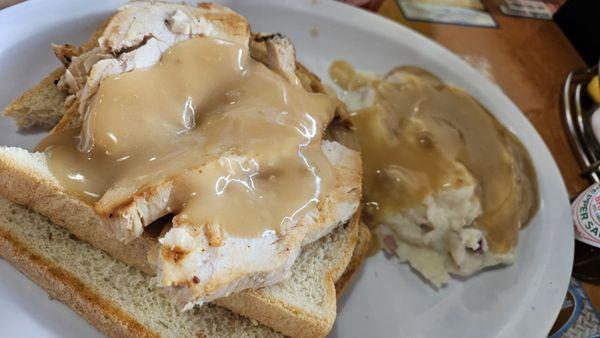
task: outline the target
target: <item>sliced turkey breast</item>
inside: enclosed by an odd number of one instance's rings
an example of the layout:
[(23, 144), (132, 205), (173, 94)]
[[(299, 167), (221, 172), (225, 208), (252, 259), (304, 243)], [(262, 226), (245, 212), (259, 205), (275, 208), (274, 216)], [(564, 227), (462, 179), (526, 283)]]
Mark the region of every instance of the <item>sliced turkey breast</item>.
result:
[[(154, 2), (133, 2), (122, 7), (109, 23), (98, 41), (100, 46), (76, 57), (70, 46), (55, 46), (55, 52), (69, 67), (58, 84), (71, 93), (70, 102), (80, 115), (82, 128), (78, 134), (61, 132), (51, 136), (47, 144), (50, 167), (67, 188), (90, 202), (117, 239), (128, 242), (140, 236), (148, 225), (162, 216), (173, 214), (172, 228), (165, 232), (154, 257), (159, 283), (168, 288), (178, 306), (184, 309), (245, 289), (268, 286), (286, 278), (303, 245), (313, 242), (349, 220), (358, 208), (361, 192), (361, 163), (359, 154), (335, 142), (321, 141), (327, 126), (333, 119), (337, 101), (322, 94), (306, 92), (296, 74), (295, 52), (292, 43), (282, 35), (258, 35), (249, 47), (250, 31), (245, 18), (224, 7), (213, 5), (201, 5), (197, 8), (177, 4)], [(262, 64), (251, 58), (250, 48), (261, 48)], [(168, 111), (181, 105), (183, 110)]]

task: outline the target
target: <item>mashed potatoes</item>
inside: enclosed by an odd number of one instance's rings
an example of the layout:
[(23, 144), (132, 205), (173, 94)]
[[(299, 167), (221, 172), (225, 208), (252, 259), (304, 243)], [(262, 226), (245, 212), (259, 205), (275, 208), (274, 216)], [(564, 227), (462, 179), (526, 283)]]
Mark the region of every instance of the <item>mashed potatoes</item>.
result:
[(365, 218), (374, 230), (383, 249), (412, 267), (437, 287), (449, 281), (451, 274), (467, 276), (486, 266), (513, 262), (519, 229), (531, 217), (537, 206), (537, 194), (534, 171), (528, 156), (522, 145), (481, 106), (465, 92), (445, 84), (432, 74), (415, 67), (399, 67), (382, 77), (357, 72), (346, 62), (335, 62), (330, 69), (331, 76), (344, 91), (342, 98), (352, 112), (351, 119), (356, 128), (364, 165)]

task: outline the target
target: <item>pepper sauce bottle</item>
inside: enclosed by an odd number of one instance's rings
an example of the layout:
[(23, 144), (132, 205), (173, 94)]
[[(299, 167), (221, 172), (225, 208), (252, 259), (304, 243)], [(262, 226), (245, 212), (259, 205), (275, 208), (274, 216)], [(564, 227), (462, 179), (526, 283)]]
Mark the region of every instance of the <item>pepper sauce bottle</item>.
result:
[(575, 253), (573, 269), (573, 276), (580, 280), (596, 284), (600, 284), (600, 183), (595, 183), (579, 195), (572, 203), (572, 212), (574, 221), (575, 239)]

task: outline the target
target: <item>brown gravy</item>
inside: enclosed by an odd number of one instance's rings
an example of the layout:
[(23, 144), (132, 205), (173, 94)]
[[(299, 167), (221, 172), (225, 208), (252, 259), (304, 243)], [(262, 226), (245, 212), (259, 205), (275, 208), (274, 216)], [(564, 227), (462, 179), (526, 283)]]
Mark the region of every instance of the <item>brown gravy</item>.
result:
[(467, 169), (478, 182), (478, 193), (482, 204), (483, 214), (475, 221), (477, 227), (485, 231), (490, 250), (497, 253), (507, 252), (515, 246), (520, 227), (526, 224), (537, 209), (538, 199), (535, 173), (530, 159), (522, 144), (483, 107), (467, 93), (459, 89), (445, 84), (432, 74), (415, 67), (398, 67), (381, 79), (359, 74), (347, 62), (337, 61), (331, 65), (330, 74), (334, 80), (342, 89), (353, 91), (368, 86), (374, 92), (373, 103), (352, 113), (352, 121), (356, 127), (363, 157), (365, 202), (367, 206), (366, 210), (373, 222), (380, 222), (388, 215), (396, 214), (421, 202), (425, 196), (448, 187), (459, 187), (466, 183), (462, 180)]
[(299, 83), (291, 83), (262, 64), (250, 58), (247, 46), (208, 38), (194, 38), (175, 45), (165, 53), (159, 63), (147, 69), (137, 70), (103, 79), (86, 115), (81, 130), (70, 130), (50, 135), (37, 148), (46, 152), (50, 169), (67, 190), (96, 206), (110, 194), (111, 204), (116, 205), (141, 190), (172, 178), (175, 199), (168, 208), (180, 219), (195, 225), (218, 224), (230, 234), (246, 237), (256, 236), (268, 231), (278, 231), (283, 222), (297, 220), (310, 209), (331, 184), (331, 167), (320, 148), (323, 131), (333, 116), (334, 103), (325, 95), (307, 93)]

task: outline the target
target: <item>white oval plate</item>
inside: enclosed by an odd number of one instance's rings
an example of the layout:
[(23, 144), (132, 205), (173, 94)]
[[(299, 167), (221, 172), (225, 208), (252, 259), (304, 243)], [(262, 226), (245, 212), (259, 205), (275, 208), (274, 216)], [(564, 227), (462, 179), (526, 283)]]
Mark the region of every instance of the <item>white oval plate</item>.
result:
[[(361, 69), (384, 72), (399, 64), (418, 65), (467, 90), (485, 106), (505, 125), (520, 138), (530, 152), (537, 169), (542, 205), (534, 220), (521, 232), (516, 263), (510, 267), (488, 270), (465, 280), (455, 280), (439, 291), (434, 291), (407, 267), (387, 260), (381, 254), (368, 259), (362, 271), (339, 304), (339, 313), (332, 337), (542, 337), (547, 334), (559, 310), (568, 285), (573, 255), (573, 236), (568, 198), (564, 184), (553, 158), (540, 137), (520, 111), (498, 88), (453, 54), (435, 43), (404, 27), (381, 17), (339, 3), (312, 0), (294, 1), (239, 1), (223, 2), (249, 18), (254, 31), (281, 32), (292, 38), (298, 52), (298, 59), (328, 82), (327, 67), (335, 59), (345, 59)], [(81, 43), (123, 1), (117, 0), (103, 1), (31, 0), (0, 12), (0, 107), (4, 107), (14, 98), (58, 65), (50, 49), (50, 43)], [(100, 334), (62, 304), (48, 300), (46, 294), (2, 260), (0, 266), (0, 325), (3, 333), (12, 336), (26, 336), (87, 337)], [(32, 148), (42, 134), (17, 134), (13, 121), (2, 117), (0, 121), (0, 144)]]

